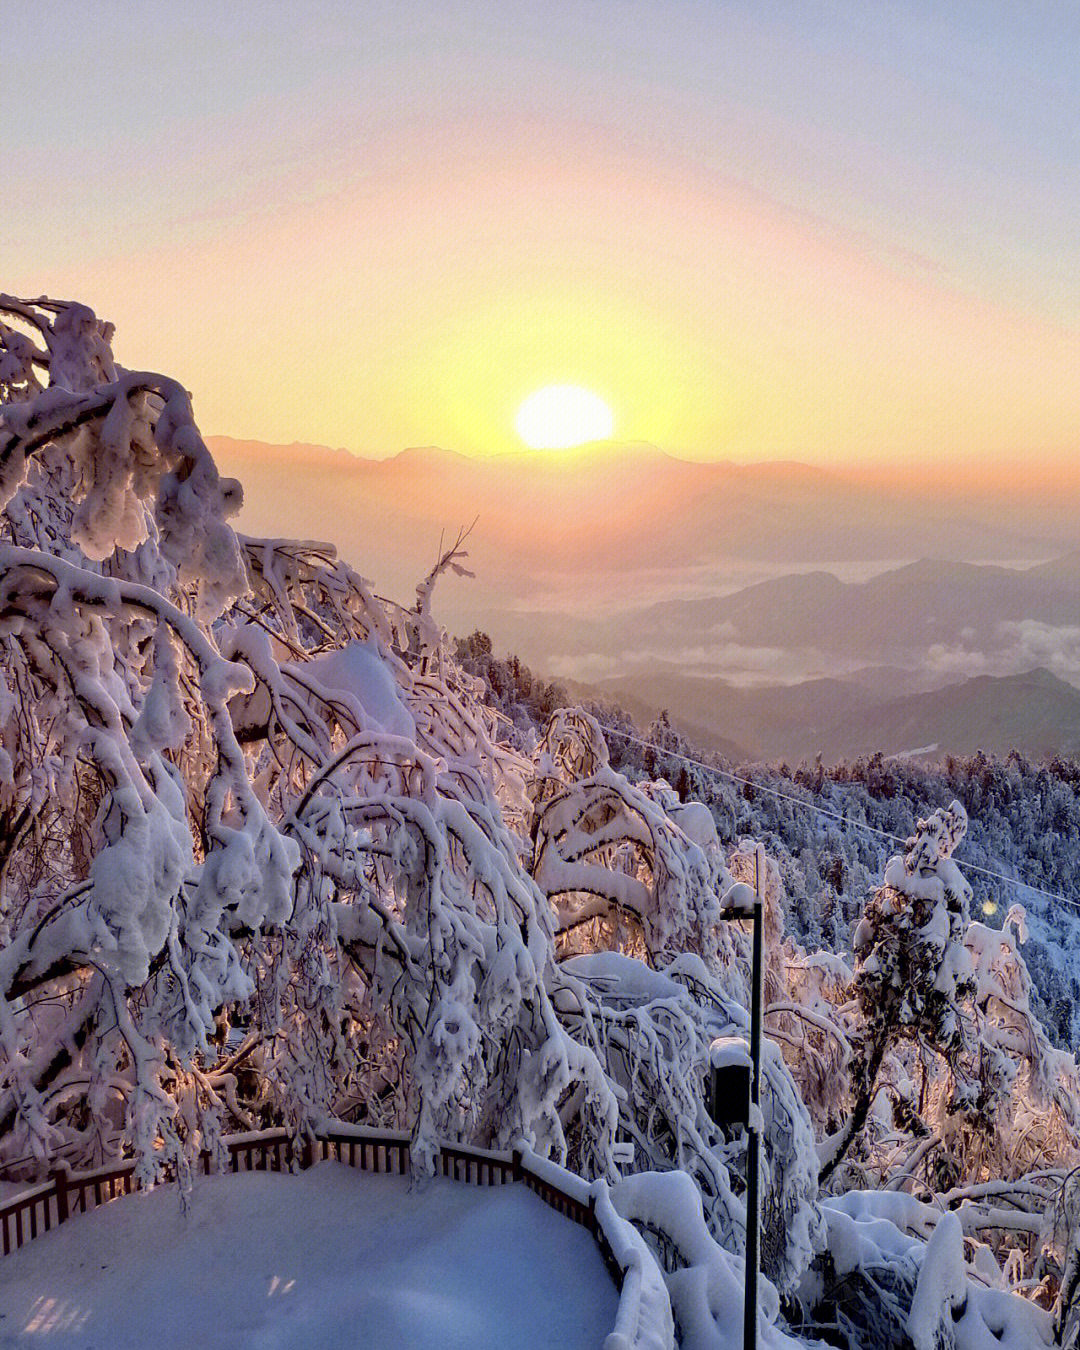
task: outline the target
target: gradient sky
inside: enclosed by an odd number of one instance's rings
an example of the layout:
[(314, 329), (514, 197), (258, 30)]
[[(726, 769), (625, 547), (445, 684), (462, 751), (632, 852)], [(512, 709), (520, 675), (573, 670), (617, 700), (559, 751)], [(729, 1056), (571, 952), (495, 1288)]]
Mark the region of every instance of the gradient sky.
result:
[(428, 443), (471, 454), (517, 449), (513, 413), (526, 394), (549, 382), (583, 384), (612, 403), (618, 440), (645, 440), (685, 457), (880, 465), (989, 474), (1075, 466), (1080, 440), (1080, 99), (1080, 7), (1075, 4), (657, 0), (522, 0), (205, 3), (40, 3), (5, 7), (2, 26), (0, 290), (80, 298), (117, 323), (120, 360), (184, 379), (204, 431), (277, 442), (314, 441), (377, 456)]

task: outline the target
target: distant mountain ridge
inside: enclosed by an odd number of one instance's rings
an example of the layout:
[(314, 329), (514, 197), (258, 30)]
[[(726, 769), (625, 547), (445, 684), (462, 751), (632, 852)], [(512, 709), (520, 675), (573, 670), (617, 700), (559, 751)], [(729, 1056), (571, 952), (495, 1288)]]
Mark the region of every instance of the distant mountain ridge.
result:
[[(1080, 554), (1075, 545), (1076, 502), (1064, 491), (1052, 500), (996, 499), (909, 486), (890, 493), (885, 482), (796, 463), (691, 462), (672, 458), (654, 447), (604, 445), (567, 453), (505, 455), (482, 461), (436, 447), (412, 447), (389, 459), (371, 460), (317, 445), (276, 446), (211, 437), (220, 468), (245, 483), (240, 529), (328, 540), (384, 594), (408, 604), (439, 552), (475, 521), (466, 545), (476, 581), (445, 577), (436, 594), (436, 617), (454, 633), (486, 629), (501, 652), (515, 651), (540, 672), (610, 690), (646, 709), (666, 706), (704, 742), (767, 757), (905, 751), (935, 742), (989, 750), (1066, 748), (1075, 742), (1074, 680), (1080, 684)], [(1055, 682), (1017, 713), (1020, 673), (1043, 668)], [(1016, 561), (973, 563), (980, 556)]]
[[(223, 471), (242, 479), (253, 529), (267, 528), (270, 511), (284, 505), (305, 532), (332, 507), (334, 527), (349, 535), (372, 529), (376, 542), (384, 540), (382, 526), (407, 521), (437, 541), (439, 533), (479, 517), (474, 542), (491, 570), (527, 559), (546, 573), (565, 571), (581, 561), (604, 571), (642, 563), (675, 568), (706, 559), (753, 558), (792, 563), (942, 554), (957, 558), (987, 556), (1029, 558), (1061, 553), (1074, 545), (1076, 502), (1071, 498), (1033, 504), (1016, 499), (1003, 526), (1000, 502), (965, 502), (960, 515), (956, 494), (928, 494), (905, 487), (892, 493), (841, 472), (793, 462), (734, 463), (677, 459), (652, 446), (607, 444), (579, 451), (472, 458), (434, 447), (417, 447), (380, 461), (312, 445), (277, 446), (212, 436), (207, 440)], [(290, 462), (306, 474), (303, 493), (289, 473)]]
[(1002, 677), (980, 676), (933, 690), (894, 697), (886, 685), (874, 691), (849, 682), (833, 680), (806, 681), (797, 685), (739, 689), (724, 681), (680, 676), (676, 673), (604, 681), (592, 686), (576, 686), (576, 692), (620, 702), (644, 724), (666, 708), (673, 724), (693, 741), (731, 756), (732, 743), (739, 749), (734, 758), (796, 762), (821, 755), (827, 764), (880, 752), (888, 756), (919, 754), (930, 759), (982, 751), (1003, 756), (1013, 749), (1034, 758), (1053, 753), (1080, 756), (1080, 691), (1043, 669)]
[(1047, 563), (1019, 568), (924, 558), (859, 582), (843, 582), (827, 571), (780, 576), (727, 596), (649, 607), (639, 616), (644, 623), (657, 619), (663, 607), (684, 627), (729, 623), (740, 642), (784, 646), (820, 646), (823, 632), (830, 629), (830, 651), (863, 653), (872, 641), (879, 658), (921, 647), (968, 628), (974, 641), (1005, 623), (1032, 620), (1054, 625), (1080, 624), (1080, 552), (1070, 552)]
[(1044, 564), (1016, 567), (922, 560), (885, 571), (863, 582), (844, 582), (823, 570), (784, 575), (720, 596), (685, 600), (675, 599), (587, 618), (524, 610), (505, 616), (510, 640), (534, 660), (542, 660), (544, 646), (562, 658), (561, 674), (606, 652), (621, 654), (626, 672), (656, 669), (660, 660), (676, 660), (679, 651), (700, 647), (699, 674), (713, 660), (716, 674), (736, 677), (741, 656), (758, 683), (788, 683), (828, 675), (862, 682), (859, 669), (891, 666), (900, 671), (923, 672), (931, 685), (953, 682), (974, 674), (1007, 675), (1045, 663), (1060, 676), (1080, 682), (1080, 553), (1073, 552)]
[(1080, 691), (1041, 667), (1022, 674), (1001, 677), (981, 676), (937, 690), (896, 699), (828, 728), (827, 734), (831, 758), (850, 758), (879, 750), (893, 754), (909, 752), (920, 747), (935, 746), (935, 754), (963, 754), (981, 750), (1002, 756), (1014, 749), (1034, 757), (1058, 753), (1073, 756), (1080, 754)]

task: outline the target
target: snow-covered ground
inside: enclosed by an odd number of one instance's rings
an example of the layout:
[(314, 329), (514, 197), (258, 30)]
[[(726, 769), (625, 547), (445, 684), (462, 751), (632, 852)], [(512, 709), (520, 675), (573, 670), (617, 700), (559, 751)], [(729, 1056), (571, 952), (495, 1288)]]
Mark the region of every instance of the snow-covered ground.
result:
[(411, 1190), (405, 1178), (365, 1174), (328, 1161), (296, 1176), (255, 1173), (198, 1178), (186, 1215), (172, 1186), (120, 1199), (37, 1240), (0, 1262), (0, 1349), (155, 1350), (347, 1350), (482, 1350), (488, 1346), (519, 1350), (596, 1350), (615, 1326), (617, 1292), (591, 1236), (519, 1185), (483, 1188), (439, 1180)]

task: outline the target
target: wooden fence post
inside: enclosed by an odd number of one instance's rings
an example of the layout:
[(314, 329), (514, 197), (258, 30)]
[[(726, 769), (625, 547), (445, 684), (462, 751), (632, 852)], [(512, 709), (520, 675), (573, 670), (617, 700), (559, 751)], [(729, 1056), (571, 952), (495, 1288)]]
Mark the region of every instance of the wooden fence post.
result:
[(68, 1195), (69, 1171), (67, 1163), (63, 1161), (58, 1161), (50, 1175), (55, 1188), (57, 1211), (57, 1221), (60, 1225), (69, 1219), (69, 1199)]

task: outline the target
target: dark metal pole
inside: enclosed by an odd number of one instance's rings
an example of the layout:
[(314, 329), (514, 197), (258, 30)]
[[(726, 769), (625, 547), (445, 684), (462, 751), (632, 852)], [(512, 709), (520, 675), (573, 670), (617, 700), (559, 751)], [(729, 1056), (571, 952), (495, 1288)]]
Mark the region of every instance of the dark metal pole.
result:
[(764, 909), (760, 881), (761, 846), (757, 844), (755, 852), (751, 1008), (751, 1047), (752, 1067), (751, 1090), (751, 1119), (748, 1125), (747, 1142), (746, 1234), (743, 1350), (756, 1350), (758, 1315), (758, 1275), (760, 1260), (760, 1090), (761, 1068), (764, 958)]

